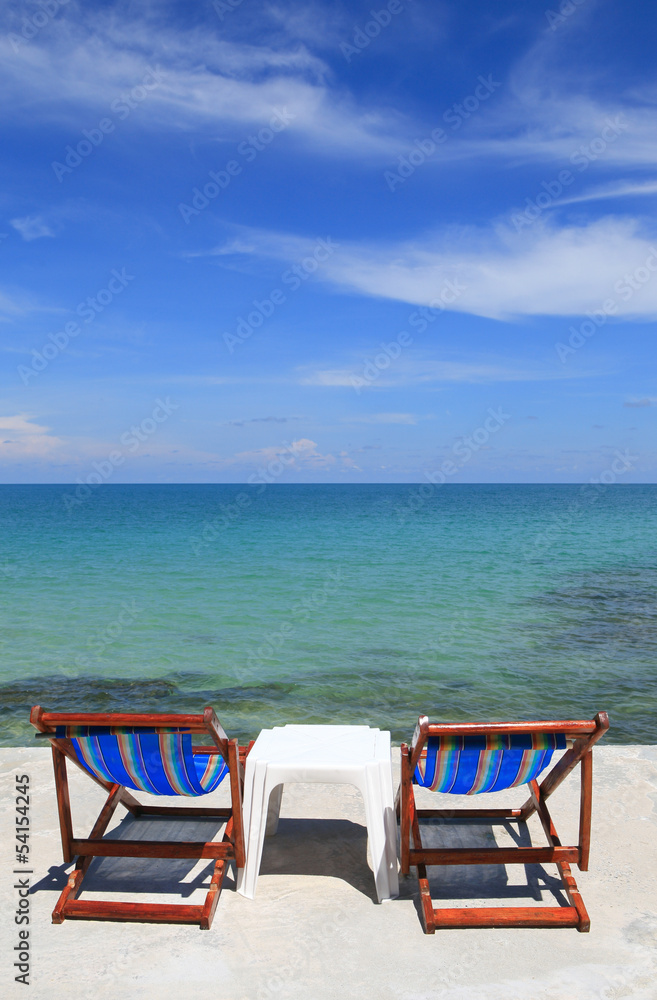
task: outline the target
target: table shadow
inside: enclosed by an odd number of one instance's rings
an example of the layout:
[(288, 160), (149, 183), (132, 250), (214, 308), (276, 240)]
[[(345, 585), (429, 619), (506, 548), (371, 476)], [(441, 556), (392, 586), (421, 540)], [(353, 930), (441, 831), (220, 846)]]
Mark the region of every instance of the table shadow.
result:
[(376, 903), (377, 899), (374, 875), (367, 861), (367, 830), (365, 826), (344, 819), (314, 819), (280, 818), (276, 835), (265, 837), (259, 875), (298, 875), (331, 877), (341, 879)]

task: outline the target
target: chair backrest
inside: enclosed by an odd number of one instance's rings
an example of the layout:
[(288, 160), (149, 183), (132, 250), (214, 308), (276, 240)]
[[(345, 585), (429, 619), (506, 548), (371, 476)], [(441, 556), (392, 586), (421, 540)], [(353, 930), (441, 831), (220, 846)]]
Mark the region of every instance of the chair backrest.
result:
[[(62, 741), (81, 767), (102, 783), (109, 782), (158, 795), (200, 796), (214, 791), (229, 772), (228, 759), (228, 740), (212, 709), (206, 709), (203, 715), (142, 715), (123, 713), (104, 714), (82, 713), (46, 713), (36, 705), (31, 714), (32, 724), (56, 745)], [(208, 735), (214, 744), (213, 748), (194, 749), (192, 745), (193, 733)]]
[(469, 795), (487, 792), (492, 792), (527, 783), (535, 779), (548, 767), (555, 751), (566, 750), (569, 741), (594, 731), (596, 722), (543, 722), (439, 725), (430, 723), (426, 717), (420, 717), (412, 743), (413, 783), (437, 792)]
[(534, 780), (549, 764), (554, 751), (566, 749), (566, 738), (561, 734), (530, 734), (437, 736), (429, 737), (426, 744), (426, 753), (418, 760), (413, 779), (415, 783), (435, 791), (457, 794), (474, 794), (500, 790)]
[(96, 727), (57, 727), (57, 738), (69, 738), (81, 765), (96, 777), (134, 789), (157, 795), (201, 796), (215, 790), (228, 772), (228, 767), (220, 753), (200, 754), (192, 752), (192, 738), (189, 732), (157, 732), (152, 729), (131, 730)]

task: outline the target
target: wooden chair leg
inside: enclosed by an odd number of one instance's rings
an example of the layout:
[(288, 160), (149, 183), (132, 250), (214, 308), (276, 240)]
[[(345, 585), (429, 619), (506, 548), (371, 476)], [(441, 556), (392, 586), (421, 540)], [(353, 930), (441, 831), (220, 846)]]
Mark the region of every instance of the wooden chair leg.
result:
[[(52, 924), (62, 924), (66, 918), (65, 909), (67, 903), (76, 899), (81, 889), (84, 876), (94, 856), (90, 855), (78, 858), (74, 871), (69, 875), (67, 883), (58, 900), (52, 913)], [(89, 835), (89, 839), (102, 837), (118, 804), (123, 802), (123, 794), (125, 790), (119, 785), (115, 783)], [(64, 771), (66, 767), (64, 754), (60, 754)]]
[(59, 897), (51, 916), (51, 920), (53, 924), (62, 924), (66, 918), (65, 908), (68, 902), (76, 899), (81, 889), (84, 876), (93, 858), (88, 856), (83, 858), (79, 858), (76, 864), (74, 871), (69, 875), (67, 884)]
[(69, 863), (74, 859), (71, 847), (73, 836), (69, 791), (66, 766), (66, 759), (63, 753), (53, 746), (52, 752), (55, 782), (62, 846), (63, 858), (65, 863)]
[(577, 914), (578, 920), (576, 927), (579, 932), (589, 932), (590, 928), (590, 919), (573, 875), (569, 864), (565, 863), (558, 863), (558, 867), (564, 888), (572, 908), (574, 908)]
[[(200, 929), (210, 929), (219, 899), (225, 874), (228, 864), (228, 859), (218, 859), (215, 864), (210, 886), (206, 899), (203, 905), (202, 913), (200, 924)], [(231, 816), (226, 826), (224, 833), (223, 842), (230, 841), (233, 839), (233, 817)]]
[(230, 740), (228, 749), (230, 768), (232, 818), (231, 829), (235, 852), (235, 863), (237, 868), (243, 868), (245, 864), (245, 851), (242, 816), (242, 782), (238, 765), (238, 750), (237, 741)]
[[(406, 848), (406, 859), (407, 873), (409, 869), (409, 839), (412, 834), (414, 850), (422, 851), (423, 847), (410, 772), (410, 755), (407, 750), (406, 763), (406, 782), (404, 786), (404, 793), (406, 797), (406, 808), (402, 808), (402, 815), (406, 817), (407, 835), (405, 840)], [(426, 868), (426, 864), (419, 862), (416, 867), (420, 894), (420, 900), (423, 925), (425, 934), (434, 934), (436, 929), (436, 911), (433, 906)], [(404, 778), (404, 771), (402, 771), (402, 781)], [(402, 768), (404, 768), (404, 760), (402, 760)]]
[(580, 859), (578, 865), (580, 871), (587, 871), (589, 861), (591, 826), (592, 798), (592, 751), (589, 751), (581, 760), (581, 786), (580, 809), (579, 838)]
[(200, 921), (200, 929), (210, 929), (218, 903), (227, 866), (227, 861), (225, 859), (216, 861), (209, 890), (202, 908), (202, 913)]
[(424, 930), (425, 934), (434, 934), (436, 929), (436, 916), (439, 911), (434, 910), (427, 874), (426, 867), (424, 864), (417, 864), (417, 870), (422, 914)]
[[(78, 858), (52, 913), (52, 923), (61, 925), (67, 918), (124, 921), (181, 923), (198, 923), (201, 929), (210, 929), (230, 858), (216, 859), (208, 892), (203, 905), (167, 904), (111, 903), (92, 900), (79, 901), (77, 897), (81, 891), (84, 877), (95, 856), (106, 856), (89, 854)], [(117, 783), (112, 788), (89, 836), (88, 841), (101, 839), (118, 804), (129, 806), (123, 799), (125, 790)], [(231, 810), (221, 843), (234, 844), (235, 836), (235, 818)], [(61, 756), (65, 775), (65, 757)], [(176, 814), (175, 808), (170, 807), (170, 812)]]
[(135, 817), (141, 815), (144, 807), (122, 786), (120, 798), (121, 803)]
[[(589, 932), (590, 920), (569, 864), (561, 861), (556, 862), (569, 906), (537, 907), (434, 908), (431, 898), (426, 865), (421, 859), (431, 853), (422, 846), (418, 815), (412, 799), (406, 812), (409, 817), (416, 859), (413, 863), (417, 868), (424, 932), (431, 935), (437, 929), (452, 927), (566, 927), (575, 928), (580, 932)], [(562, 847), (558, 836), (544, 798), (538, 785), (534, 780), (530, 785), (532, 811), (536, 811), (551, 847)], [(507, 860), (520, 863), (519, 856)], [(473, 810), (463, 810), (467, 814)]]

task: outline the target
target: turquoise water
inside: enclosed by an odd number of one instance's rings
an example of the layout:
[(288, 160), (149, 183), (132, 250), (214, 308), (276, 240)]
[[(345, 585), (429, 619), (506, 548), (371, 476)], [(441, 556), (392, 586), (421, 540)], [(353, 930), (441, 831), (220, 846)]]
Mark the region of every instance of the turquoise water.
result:
[(29, 707), (38, 702), (51, 709), (196, 710), (212, 703), (230, 734), (253, 738), (262, 727), (289, 722), (373, 724), (390, 729), (396, 741), (409, 737), (420, 711), (440, 720), (586, 717), (603, 708), (611, 714), (610, 742), (656, 742), (657, 560), (657, 486), (398, 485), (231, 485), (103, 486), (79, 497), (67, 486), (0, 486), (2, 541), (0, 552), (0, 715), (4, 745), (30, 743)]

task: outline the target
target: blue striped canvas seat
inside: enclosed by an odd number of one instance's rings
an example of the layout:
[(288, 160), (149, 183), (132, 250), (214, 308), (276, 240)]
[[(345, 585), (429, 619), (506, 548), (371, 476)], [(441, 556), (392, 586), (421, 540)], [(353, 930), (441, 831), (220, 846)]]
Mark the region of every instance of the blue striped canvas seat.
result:
[(523, 734), (477, 734), (429, 736), (415, 770), (413, 783), (438, 792), (467, 795), (497, 791), (532, 781), (549, 765), (554, 751), (566, 749), (565, 735), (558, 733), (533, 733)]
[(191, 734), (174, 729), (164, 732), (146, 728), (57, 727), (57, 737), (69, 737), (81, 765), (95, 777), (130, 788), (158, 795), (200, 796), (215, 791), (228, 772), (228, 767), (220, 753), (193, 754)]

